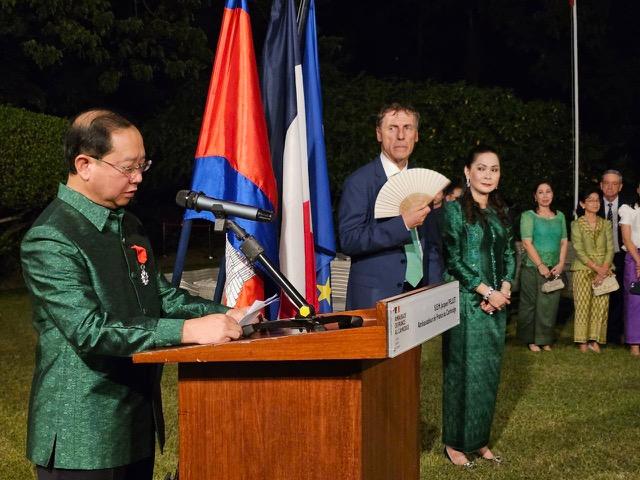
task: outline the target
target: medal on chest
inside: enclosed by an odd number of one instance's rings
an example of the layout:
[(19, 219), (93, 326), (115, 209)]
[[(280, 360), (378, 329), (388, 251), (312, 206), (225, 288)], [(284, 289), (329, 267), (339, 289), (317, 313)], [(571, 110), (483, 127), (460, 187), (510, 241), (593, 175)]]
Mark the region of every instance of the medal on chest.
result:
[(148, 285), (149, 281), (149, 275), (145, 267), (148, 258), (147, 256), (147, 252), (145, 248), (137, 245), (132, 245), (131, 247), (136, 253), (137, 260), (140, 268), (140, 279), (143, 285)]

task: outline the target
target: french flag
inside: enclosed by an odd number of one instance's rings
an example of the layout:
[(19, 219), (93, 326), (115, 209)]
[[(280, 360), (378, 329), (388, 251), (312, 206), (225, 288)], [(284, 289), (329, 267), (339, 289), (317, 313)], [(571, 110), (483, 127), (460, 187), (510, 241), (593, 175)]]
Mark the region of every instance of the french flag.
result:
[[(317, 311), (318, 305), (310, 198), (305, 111), (305, 100), (300, 43), (297, 31), (294, 0), (274, 0), (263, 52), (262, 89), (270, 142), (272, 163), (281, 199), (281, 226), (279, 251), (280, 269), (293, 285)], [(296, 313), (291, 303), (283, 299), (279, 317), (292, 317)]]
[[(276, 182), (272, 167), (264, 111), (262, 105), (247, 0), (227, 0), (197, 148), (191, 190), (203, 191), (207, 196), (251, 205), (267, 210), (276, 211), (278, 207)], [(224, 292), (224, 303), (230, 306), (244, 306), (252, 304), (255, 299), (264, 299), (264, 282), (239, 250), (240, 243), (233, 235), (228, 235), (226, 247), (226, 282)], [(260, 242), (269, 258), (274, 259), (277, 254), (277, 229), (274, 223), (255, 222), (242, 219), (233, 219)], [(214, 221), (212, 213), (187, 210), (185, 220), (202, 218)]]

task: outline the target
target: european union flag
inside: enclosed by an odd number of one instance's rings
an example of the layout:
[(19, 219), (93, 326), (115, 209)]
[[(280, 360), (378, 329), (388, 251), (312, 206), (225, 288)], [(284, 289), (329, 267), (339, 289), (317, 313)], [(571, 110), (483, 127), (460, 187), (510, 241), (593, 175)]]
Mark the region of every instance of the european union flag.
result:
[(336, 247), (335, 242), (332, 209), (322, 120), (323, 116), (319, 65), (318, 58), (317, 38), (314, 0), (310, 0), (309, 8), (305, 30), (305, 39), (302, 66), (304, 86), (307, 135), (307, 142), (310, 194), (315, 250), (316, 280), (318, 296), (318, 311), (322, 313), (332, 311), (331, 283), (330, 262), (335, 258)]

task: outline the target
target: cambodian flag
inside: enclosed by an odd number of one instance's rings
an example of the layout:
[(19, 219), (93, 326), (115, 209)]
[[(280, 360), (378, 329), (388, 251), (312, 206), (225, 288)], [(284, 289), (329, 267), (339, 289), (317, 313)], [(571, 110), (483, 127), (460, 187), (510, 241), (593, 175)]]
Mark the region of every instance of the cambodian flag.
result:
[(330, 267), (331, 262), (335, 257), (336, 248), (333, 221), (332, 208), (322, 120), (323, 116), (320, 76), (317, 45), (317, 39), (314, 0), (310, 0), (305, 32), (304, 50), (302, 67), (304, 83), (307, 135), (307, 143), (311, 206), (315, 246), (316, 285), (318, 296), (318, 312), (323, 313), (332, 311)]
[[(261, 101), (250, 20), (246, 0), (227, 0), (200, 134), (195, 156), (195, 164), (191, 189), (215, 198), (247, 204), (268, 210), (277, 210), (277, 187), (271, 163), (265, 118)], [(226, 266), (225, 303), (230, 306), (248, 306), (256, 299), (264, 299), (264, 283), (239, 250), (239, 241), (233, 236), (228, 234), (226, 249)], [(233, 219), (262, 244), (268, 257), (274, 260), (277, 252), (277, 233), (275, 224)], [(185, 214), (185, 221), (196, 218), (215, 219), (211, 213), (189, 210)]]
[[(281, 194), (281, 226), (279, 252), (280, 269), (298, 291), (317, 309), (314, 248), (308, 170), (305, 106), (301, 51), (297, 32), (294, 0), (274, 0), (263, 52), (262, 88), (269, 133), (272, 161)], [(292, 316), (295, 312), (290, 302), (282, 301), (280, 317)]]

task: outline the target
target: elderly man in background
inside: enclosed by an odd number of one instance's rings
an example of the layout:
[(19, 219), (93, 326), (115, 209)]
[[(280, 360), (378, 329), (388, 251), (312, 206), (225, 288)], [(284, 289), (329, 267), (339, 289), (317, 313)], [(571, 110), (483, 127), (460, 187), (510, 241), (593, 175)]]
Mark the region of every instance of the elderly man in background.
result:
[[(598, 215), (612, 222), (614, 250), (613, 264), (615, 268), (615, 274), (619, 284), (623, 284), (624, 261), (625, 253), (621, 248), (623, 244), (619, 223), (618, 209), (625, 202), (620, 195), (623, 187), (623, 177), (619, 171), (611, 169), (605, 171), (601, 178), (600, 186), (603, 196)], [(623, 344), (624, 325), (623, 320), (623, 293), (621, 288), (610, 295), (608, 315), (607, 338), (607, 343)]]

